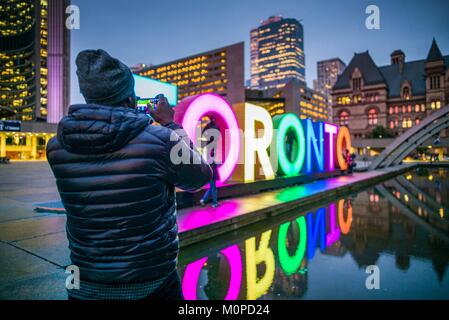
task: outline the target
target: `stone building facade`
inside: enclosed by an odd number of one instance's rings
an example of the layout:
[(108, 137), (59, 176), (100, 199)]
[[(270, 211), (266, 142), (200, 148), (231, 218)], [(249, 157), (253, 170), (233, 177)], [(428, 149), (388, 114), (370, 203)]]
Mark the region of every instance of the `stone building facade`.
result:
[[(449, 100), (449, 55), (443, 56), (434, 38), (426, 59), (406, 62), (404, 51), (396, 50), (391, 54), (391, 65), (378, 67), (368, 52), (356, 53), (344, 71), (339, 77), (332, 90), (333, 105), (332, 106), (334, 123), (343, 126), (348, 126), (352, 134), (356, 146), (364, 147), (363, 140), (375, 138), (391, 138), (399, 135), (413, 126), (418, 124), (429, 114), (448, 104)], [(384, 129), (385, 137), (377, 135), (373, 130), (381, 125)], [(378, 148), (385, 147), (380, 144)]]
[(449, 100), (449, 56), (442, 56), (437, 44), (434, 39), (426, 59), (406, 62), (404, 53), (400, 50), (394, 51), (391, 55), (391, 64), (386, 66), (378, 67), (372, 59), (368, 51), (355, 54), (348, 66), (338, 79), (332, 90), (333, 101), (333, 120), (336, 124), (348, 126), (355, 138), (369, 138), (373, 128), (379, 125), (389, 129), (394, 135), (398, 135), (414, 125), (419, 123), (425, 116), (447, 104)]

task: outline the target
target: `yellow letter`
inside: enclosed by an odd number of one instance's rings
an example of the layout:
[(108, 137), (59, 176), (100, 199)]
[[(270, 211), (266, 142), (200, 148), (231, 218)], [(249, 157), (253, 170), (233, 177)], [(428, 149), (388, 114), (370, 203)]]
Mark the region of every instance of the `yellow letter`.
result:
[[(256, 162), (256, 152), (260, 161), (262, 170), (267, 180), (268, 179), (274, 179), (275, 175), (269, 158), (267, 150), (272, 141), (273, 135), (273, 123), (270, 114), (264, 108), (248, 103), (245, 106), (245, 147), (244, 182), (250, 182), (255, 180), (254, 166)], [(261, 122), (263, 126), (263, 134), (260, 138), (256, 128), (256, 122)]]
[[(247, 292), (247, 300), (254, 300), (266, 293), (273, 282), (275, 270), (275, 262), (273, 250), (269, 246), (272, 230), (265, 231), (267, 232), (262, 233), (258, 248), (256, 251), (256, 238), (252, 237), (245, 241), (246, 261)], [(265, 273), (258, 281), (257, 272), (257, 265), (261, 263), (265, 263)]]

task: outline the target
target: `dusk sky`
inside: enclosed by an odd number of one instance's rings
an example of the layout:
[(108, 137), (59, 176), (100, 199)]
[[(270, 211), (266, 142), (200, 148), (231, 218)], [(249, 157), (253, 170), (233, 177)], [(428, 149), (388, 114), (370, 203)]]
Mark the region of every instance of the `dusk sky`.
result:
[[(242, 41), (245, 41), (245, 80), (249, 78), (249, 33), (251, 28), (258, 26), (260, 21), (272, 15), (280, 14), (286, 17), (299, 19), (304, 27), (304, 39), (306, 63), (306, 80), (309, 87), (313, 87), (313, 81), (316, 77), (316, 61), (339, 56), (347, 64), (355, 52), (369, 51), (377, 65), (389, 64), (390, 53), (396, 49), (401, 49), (405, 52), (407, 61), (425, 58), (434, 36), (444, 56), (449, 54), (449, 1), (445, 0), (408, 1), (390, 0), (337, 0), (228, 0), (224, 1), (210, 0), (164, 1), (142, 0), (115, 1), (105, 0), (72, 0), (72, 4), (79, 5), (81, 16), (80, 30), (72, 30), (71, 37), (72, 66), (71, 73), (71, 103), (85, 102), (79, 93), (76, 73), (75, 58), (79, 51), (86, 49), (104, 49), (130, 66), (140, 63), (157, 64)], [(381, 30), (368, 30), (365, 26), (366, 15), (365, 10), (369, 4), (377, 5), (380, 9)]]

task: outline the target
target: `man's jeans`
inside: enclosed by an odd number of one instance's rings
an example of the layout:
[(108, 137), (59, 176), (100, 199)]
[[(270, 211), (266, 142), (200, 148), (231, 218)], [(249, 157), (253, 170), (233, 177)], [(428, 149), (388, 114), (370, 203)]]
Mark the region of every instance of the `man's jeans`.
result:
[(215, 180), (211, 180), (210, 183), (210, 187), (205, 194), (201, 200), (205, 202), (203, 203), (207, 203), (211, 195), (212, 197), (212, 201), (213, 205), (217, 205), (218, 204), (217, 195), (216, 181)]

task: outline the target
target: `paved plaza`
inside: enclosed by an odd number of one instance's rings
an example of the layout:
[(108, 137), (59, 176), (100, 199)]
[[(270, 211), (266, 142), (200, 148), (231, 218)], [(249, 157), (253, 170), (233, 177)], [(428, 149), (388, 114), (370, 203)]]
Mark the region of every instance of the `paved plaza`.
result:
[[(21, 162), (0, 166), (0, 299), (66, 299), (65, 288), (65, 267), (70, 264), (68, 245), (65, 232), (65, 214), (39, 212), (33, 211), (37, 203), (48, 202), (58, 203), (59, 198), (52, 172), (46, 162)], [(218, 208), (190, 208), (177, 211), (181, 243), (184, 245), (200, 241), (217, 234), (218, 230), (222, 233), (231, 228), (248, 224), (262, 219), (269, 215), (312, 201), (321, 201), (326, 196), (335, 197), (338, 193), (367, 181), (375, 179), (394, 172), (390, 169), (386, 171), (368, 172), (316, 181), (310, 183), (238, 198), (224, 200)]]
[(70, 264), (65, 233), (65, 215), (38, 213), (34, 211), (34, 203), (44, 200), (57, 200), (59, 197), (51, 170), (46, 162), (23, 162), (0, 166), (0, 299), (66, 299), (64, 283), (65, 275), (64, 266)]

